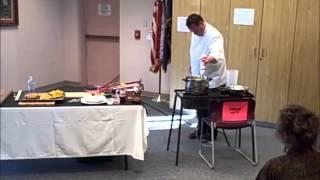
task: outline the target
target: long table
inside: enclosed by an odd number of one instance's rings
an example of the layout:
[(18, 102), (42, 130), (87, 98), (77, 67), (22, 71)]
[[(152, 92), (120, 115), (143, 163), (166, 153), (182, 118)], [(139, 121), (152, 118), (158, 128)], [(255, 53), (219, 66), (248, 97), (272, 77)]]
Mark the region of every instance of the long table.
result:
[(21, 159), (57, 158), (76, 157), (104, 156), (123, 155), (127, 155), (131, 156), (135, 159), (144, 160), (144, 153), (147, 147), (147, 142), (148, 130), (145, 126), (146, 113), (143, 105), (119, 105), (115, 106), (101, 105), (77, 105), (45, 107), (20, 107), (11, 105), (5, 106), (5, 102), (0, 109), (1, 116), (0, 129), (0, 136), (1, 140), (0, 149), (0, 160)]

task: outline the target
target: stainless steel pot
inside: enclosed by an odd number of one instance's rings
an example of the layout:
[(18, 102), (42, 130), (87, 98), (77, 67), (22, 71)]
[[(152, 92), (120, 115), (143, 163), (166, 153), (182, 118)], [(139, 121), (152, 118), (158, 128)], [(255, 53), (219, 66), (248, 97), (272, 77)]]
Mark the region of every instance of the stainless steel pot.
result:
[(208, 93), (209, 81), (212, 79), (202, 76), (188, 76), (185, 78), (181, 80), (185, 81), (185, 89), (186, 93), (188, 93), (194, 95), (200, 95)]

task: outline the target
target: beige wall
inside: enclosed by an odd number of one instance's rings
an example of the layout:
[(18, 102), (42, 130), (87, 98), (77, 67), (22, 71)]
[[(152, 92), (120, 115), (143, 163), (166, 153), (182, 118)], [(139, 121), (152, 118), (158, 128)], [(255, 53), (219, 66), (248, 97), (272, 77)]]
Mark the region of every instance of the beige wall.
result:
[(18, 90), (16, 89), (26, 88), (27, 76), (32, 75), (35, 79), (38, 86), (56, 82), (63, 80), (63, 67), (64, 63), (63, 59), (62, 50), (63, 38), (61, 22), (62, 18), (62, 0), (51, 1), (53, 0), (19, 0), (19, 21), (20, 23), (18, 27), (9, 28), (1, 27), (1, 88)]
[[(158, 92), (158, 74), (154, 74), (149, 71), (150, 62), (149, 58), (150, 54), (150, 46), (151, 42), (146, 40), (146, 36), (148, 31), (151, 27), (152, 14), (153, 10), (153, 4), (154, 0), (120, 0), (120, 77), (121, 81), (130, 81), (142, 79), (146, 91), (154, 92)], [(169, 73), (163, 73), (162, 80), (162, 93), (169, 93)], [(135, 28), (141, 30), (141, 40), (134, 40), (134, 32)], [(169, 66), (168, 72), (170, 72), (170, 64)]]
[(79, 82), (81, 81), (81, 77), (82, 69), (81, 69), (84, 52), (82, 44), (84, 40), (83, 31), (84, 31), (82, 17), (83, 19), (82, 5), (80, 0), (63, 0), (63, 37), (64, 41), (63, 45), (64, 65), (64, 80)]
[(27, 76), (32, 75), (36, 81), (36, 86), (41, 86), (65, 80), (80, 81), (80, 54), (81, 52), (80, 39), (79, 2), (78, 0), (70, 0), (66, 1), (62, 0), (19, 0), (19, 19), (20, 23), (18, 27), (2, 27), (0, 31), (1, 39), (1, 89), (10, 90), (26, 89)]
[[(28, 75), (34, 76), (37, 86), (41, 86), (66, 80), (81, 82), (81, 74), (84, 66), (83, 62), (84, 52), (82, 44), (83, 42), (83, 20), (81, 4), (82, 0), (19, 0), (19, 11), (20, 23), (18, 27), (2, 27), (0, 31), (1, 39), (1, 89), (12, 90), (25, 89)], [(153, 6), (153, 0), (120, 0), (120, 69), (121, 81), (130, 81), (142, 79), (145, 86), (145, 90), (153, 92), (158, 92), (158, 74), (154, 74), (149, 71), (150, 62), (149, 58), (150, 48), (150, 42), (145, 39), (147, 33), (151, 26), (151, 22)], [(162, 81), (162, 93), (169, 93), (169, 73), (163, 74)], [(140, 29), (142, 32), (141, 40), (137, 41), (133, 39), (133, 33), (135, 29)], [(168, 70), (170, 73), (170, 64)]]

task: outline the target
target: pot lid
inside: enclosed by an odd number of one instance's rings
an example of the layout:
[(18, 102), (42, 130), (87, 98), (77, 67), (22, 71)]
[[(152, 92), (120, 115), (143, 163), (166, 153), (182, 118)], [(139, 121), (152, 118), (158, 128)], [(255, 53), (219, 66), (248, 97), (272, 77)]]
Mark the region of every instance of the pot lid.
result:
[(210, 79), (205, 76), (188, 76), (184, 79), (188, 80), (199, 81), (208, 80)]

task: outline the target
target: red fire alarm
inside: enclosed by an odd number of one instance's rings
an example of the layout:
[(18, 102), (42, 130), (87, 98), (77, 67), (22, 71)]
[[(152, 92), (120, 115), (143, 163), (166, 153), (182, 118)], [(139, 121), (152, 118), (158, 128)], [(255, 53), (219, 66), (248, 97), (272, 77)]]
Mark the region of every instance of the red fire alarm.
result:
[(139, 30), (135, 30), (134, 33), (134, 37), (136, 40), (140, 40), (141, 36), (141, 31)]

